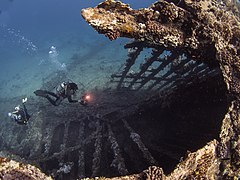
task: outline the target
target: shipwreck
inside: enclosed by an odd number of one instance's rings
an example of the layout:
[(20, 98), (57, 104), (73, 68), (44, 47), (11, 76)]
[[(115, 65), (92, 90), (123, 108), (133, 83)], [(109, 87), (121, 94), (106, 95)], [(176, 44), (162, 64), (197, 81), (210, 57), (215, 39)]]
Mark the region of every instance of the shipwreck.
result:
[[(112, 41), (123, 36), (132, 40), (123, 47), (129, 52), (124, 65), (119, 71), (111, 75), (112, 88), (94, 91), (98, 98), (94, 100), (96, 105), (80, 110), (73, 106), (68, 109), (59, 107), (62, 113), (53, 112), (40, 103), (38, 119), (34, 123), (39, 125), (27, 132), (22, 130), (19, 136), (28, 136), (29, 133), (34, 135), (29, 136), (28, 142), (36, 142), (30, 146), (26, 141), (15, 140), (19, 141), (18, 152), (30, 162), (38, 166), (41, 170), (57, 179), (73, 179), (89, 177), (107, 179), (228, 179), (239, 178), (240, 174), (240, 50), (240, 35), (239, 6), (236, 1), (176, 0), (160, 0), (146, 8), (135, 10), (120, 1), (108, 0), (93, 8), (82, 9), (81, 13), (83, 17), (98, 33), (103, 34)], [(57, 80), (52, 78), (44, 86), (49, 86)], [(57, 116), (58, 120), (50, 121)]]

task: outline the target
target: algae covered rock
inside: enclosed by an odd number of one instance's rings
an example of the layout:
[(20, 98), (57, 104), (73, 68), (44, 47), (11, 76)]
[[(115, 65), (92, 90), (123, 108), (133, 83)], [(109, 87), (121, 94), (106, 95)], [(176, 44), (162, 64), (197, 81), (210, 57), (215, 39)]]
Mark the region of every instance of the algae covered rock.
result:
[(47, 176), (34, 166), (27, 164), (20, 163), (12, 160), (9, 160), (5, 158), (0, 158), (0, 179), (5, 179), (12, 180), (18, 179), (41, 180), (51, 180), (52, 178), (48, 176)]

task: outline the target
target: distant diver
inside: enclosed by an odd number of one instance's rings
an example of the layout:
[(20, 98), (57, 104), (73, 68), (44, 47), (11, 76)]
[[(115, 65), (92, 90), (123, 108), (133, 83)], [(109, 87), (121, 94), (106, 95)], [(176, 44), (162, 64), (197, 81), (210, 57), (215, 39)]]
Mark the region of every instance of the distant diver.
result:
[(74, 103), (78, 102), (83, 105), (86, 105), (87, 103), (88, 102), (82, 99), (78, 100), (73, 100), (72, 97), (76, 92), (78, 89), (78, 87), (76, 83), (70, 82), (62, 82), (62, 83), (58, 85), (55, 89), (56, 93), (44, 90), (38, 90), (34, 91), (35, 95), (38, 96), (44, 97), (48, 99), (48, 100), (52, 105), (56, 106), (60, 105), (61, 102), (66, 98), (68, 98), (68, 100), (70, 103)]
[(15, 111), (14, 111), (10, 113), (9, 111), (8, 115), (11, 119), (17, 122), (18, 124), (23, 125), (27, 125), (28, 122), (31, 116), (28, 114), (27, 109), (25, 105), (26, 101), (27, 103), (27, 98), (23, 98), (25, 99), (22, 99), (22, 104), (23, 108), (19, 105), (15, 107)]

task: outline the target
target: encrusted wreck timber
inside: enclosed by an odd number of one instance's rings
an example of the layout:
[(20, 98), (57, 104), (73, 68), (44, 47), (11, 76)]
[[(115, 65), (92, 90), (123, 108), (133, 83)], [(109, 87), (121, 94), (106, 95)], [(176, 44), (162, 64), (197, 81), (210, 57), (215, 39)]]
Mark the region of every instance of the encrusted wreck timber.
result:
[(205, 146), (197, 151), (193, 153), (189, 153), (187, 156), (187, 159), (183, 161), (178, 165), (174, 171), (167, 176), (163, 172), (162, 168), (154, 166), (151, 166), (146, 170), (139, 174), (129, 175), (131, 176), (126, 176), (111, 178), (104, 178), (107, 180), (137, 180), (141, 179), (154, 180), (165, 180), (186, 179), (218, 179), (220, 161), (217, 157), (216, 149), (218, 142), (214, 140), (210, 142)]
[(187, 158), (177, 166), (175, 170), (167, 177), (170, 179), (218, 179), (220, 161), (217, 157), (216, 149), (218, 142), (215, 140), (209, 143), (201, 149), (196, 152), (188, 154)]
[[(224, 14), (223, 10), (218, 9), (217, 5), (212, 3), (211, 1), (202, 1), (198, 3), (190, 1), (185, 1), (181, 3), (181, 8), (171, 3), (164, 1), (160, 1), (147, 8), (136, 10), (131, 9), (128, 5), (110, 0), (108, 0), (93, 8), (82, 9), (82, 15), (88, 23), (100, 33), (105, 35), (112, 40), (121, 37), (125, 37), (134, 38), (138, 40), (146, 42), (154, 46), (177, 47), (183, 51), (185, 51), (190, 54), (193, 58), (208, 61), (211, 63), (215, 63), (217, 48), (215, 45), (217, 40), (219, 39), (219, 35), (224, 39), (223, 43), (231, 41), (237, 41), (239, 33), (235, 34), (231, 33), (234, 31), (239, 31), (239, 24), (235, 18), (228, 13), (229, 16), (225, 15)], [(237, 45), (237, 42), (231, 42), (235, 45)], [(221, 13), (224, 18), (219, 17)], [(231, 28), (230, 24), (233, 25)]]
[[(198, 61), (203, 61), (211, 67), (220, 67), (227, 87), (230, 107), (223, 121), (220, 136), (220, 145), (218, 145), (218, 156), (221, 161), (221, 168), (217, 165), (213, 168), (219, 168), (221, 177), (228, 178), (238, 177), (240, 173), (240, 111), (240, 25), (238, 16), (239, 12), (235, 12), (240, 8), (230, 8), (226, 6), (227, 2), (202, 0), (200, 1), (186, 0), (176, 1), (174, 0), (158, 1), (148, 8), (133, 10), (129, 6), (118, 1), (111, 0), (107, 0), (94, 8), (89, 8), (82, 10), (82, 15), (87, 22), (100, 33), (105, 35), (111, 40), (121, 37), (133, 38), (144, 43), (152, 47), (163, 47), (177, 49), (183, 53), (189, 58)], [(200, 163), (197, 167), (201, 169), (204, 165)], [(193, 177), (197, 177), (196, 173)]]
[(206, 146), (196, 152), (192, 153), (189, 153), (187, 158), (177, 166), (173, 172), (167, 176), (165, 176), (162, 169), (158, 167), (152, 166), (143, 172), (140, 176), (145, 179), (159, 179), (163, 180), (182, 179), (217, 179), (219, 171), (219, 166), (220, 162), (217, 157), (216, 155), (216, 151), (217, 141), (215, 140), (206, 145)]
[(111, 144), (111, 147), (114, 153), (114, 158), (111, 164), (111, 166), (117, 168), (117, 169), (119, 172), (119, 174), (124, 175), (128, 174), (128, 170), (126, 168), (125, 164), (124, 159), (121, 154), (121, 150), (120, 149), (117, 141), (114, 135), (110, 125), (108, 125), (108, 132), (109, 136), (108, 138)]
[(6, 159), (7, 158), (1, 158), (0, 156), (0, 179), (22, 179), (37, 180), (35, 179), (42, 180), (52, 180), (52, 178), (47, 176), (34, 166), (27, 164), (28, 165), (21, 163), (15, 161)]

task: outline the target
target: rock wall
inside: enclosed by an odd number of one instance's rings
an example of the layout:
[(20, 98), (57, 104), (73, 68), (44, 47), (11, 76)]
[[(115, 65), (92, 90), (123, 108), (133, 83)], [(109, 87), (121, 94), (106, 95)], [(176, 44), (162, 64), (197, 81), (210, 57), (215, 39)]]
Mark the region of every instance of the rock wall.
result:
[(4, 158), (0, 158), (0, 179), (12, 180), (17, 179), (22, 179), (27, 180), (25, 179), (32, 180), (36, 179), (41, 180), (52, 180), (52, 178), (48, 176), (47, 176), (34, 166), (27, 164), (20, 163), (13, 160), (11, 160)]

